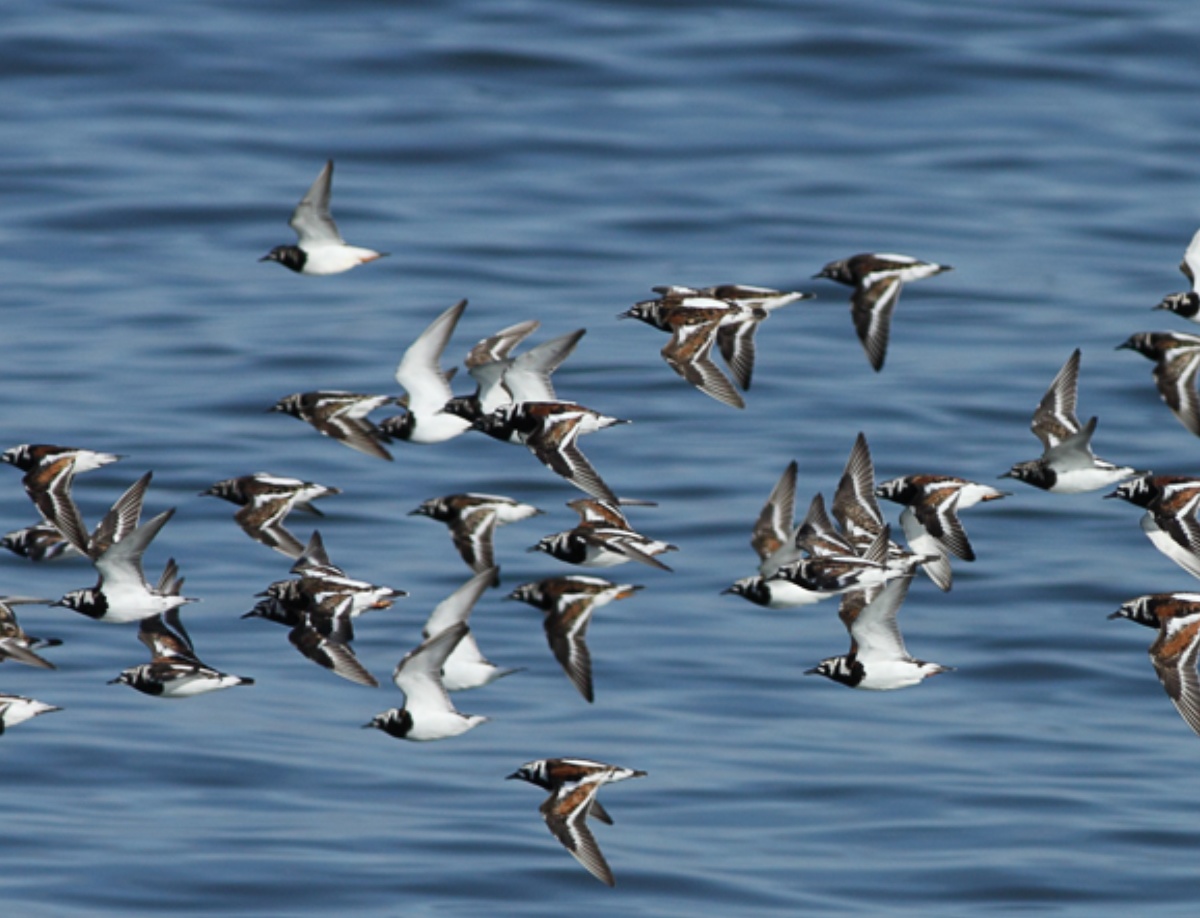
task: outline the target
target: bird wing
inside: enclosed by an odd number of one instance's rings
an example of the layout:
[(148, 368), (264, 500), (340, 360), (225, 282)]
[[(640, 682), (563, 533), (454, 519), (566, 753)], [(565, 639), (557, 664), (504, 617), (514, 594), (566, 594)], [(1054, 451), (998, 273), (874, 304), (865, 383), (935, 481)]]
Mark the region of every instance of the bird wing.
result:
[(786, 468), (771, 492), (756, 521), (750, 543), (760, 560), (765, 561), (786, 545), (792, 544), (793, 539), (795, 498), (798, 463), (793, 460)]
[(1187, 347), (1176, 350), (1166, 359), (1156, 364), (1153, 374), (1160, 395), (1184, 426), (1195, 435), (1200, 436), (1200, 397), (1197, 392), (1196, 383), (1197, 371), (1200, 367), (1200, 347)]
[(329, 160), (294, 210), (288, 224), (296, 233), (300, 243), (343, 243), (342, 239), (330, 211), (331, 185), (333, 169), (333, 161)]
[(544, 628), (550, 648), (559, 664), (583, 697), (589, 702), (594, 701), (591, 658), (589, 649), (586, 643), (586, 633), (595, 607), (590, 598), (584, 598), (570, 603), (558, 613), (549, 615), (544, 619)]
[(715, 319), (702, 324), (680, 324), (675, 327), (671, 341), (661, 350), (661, 355), (671, 368), (693, 386), (716, 400), (737, 408), (745, 408), (744, 401), (728, 379), (710, 358), (710, 352), (718, 330), (719, 320)]
[(1077, 348), (1068, 359), (1054, 379), (1041, 400), (1032, 418), (1031, 429), (1047, 450), (1080, 431), (1080, 426), (1077, 416), (1077, 388), (1081, 351)]
[(907, 594), (914, 575), (910, 574), (891, 581), (868, 603), (861, 609), (850, 628), (851, 639), (857, 646), (857, 654), (860, 659), (875, 658), (897, 660), (910, 659), (897, 623), (897, 614)]
[(441, 672), (447, 658), (469, 630), (465, 623), (460, 622), (427, 639), (399, 662), (393, 674), (393, 681), (406, 696), (406, 707), (411, 710), (421, 709), (451, 712), (455, 709), (442, 683)]
[(865, 436), (860, 432), (852, 449), (833, 499), (832, 512), (846, 534), (852, 540), (865, 535), (874, 538), (883, 527), (884, 518), (875, 495), (875, 478), (872, 460)]
[(495, 579), (495, 568), (487, 568), (473, 576), (434, 608), (423, 629), (423, 637), (427, 639), (442, 632), (451, 627), (460, 623), (466, 624), (474, 606)]
[(861, 285), (856, 287), (851, 299), (851, 310), (854, 326), (871, 366), (877, 371), (882, 370), (889, 340), (891, 317), (897, 303), (902, 285), (898, 276), (888, 274), (865, 276)]
[(1195, 732), (1200, 736), (1200, 678), (1197, 673), (1197, 655), (1200, 650), (1200, 614), (1169, 620), (1150, 649), (1152, 661), (1161, 684), (1182, 717)]
[(592, 874), (608, 886), (615, 886), (615, 879), (585, 821), (600, 783), (587, 782), (567, 784), (555, 791), (542, 805), (540, 810), (550, 831), (567, 850)]
[(395, 372), (395, 380), (409, 395), (409, 409), (419, 416), (429, 416), (439, 411), (453, 396), (449, 383), (440, 366), (441, 357), (455, 328), (467, 305), (466, 299), (459, 301), (439, 315), (406, 350)]

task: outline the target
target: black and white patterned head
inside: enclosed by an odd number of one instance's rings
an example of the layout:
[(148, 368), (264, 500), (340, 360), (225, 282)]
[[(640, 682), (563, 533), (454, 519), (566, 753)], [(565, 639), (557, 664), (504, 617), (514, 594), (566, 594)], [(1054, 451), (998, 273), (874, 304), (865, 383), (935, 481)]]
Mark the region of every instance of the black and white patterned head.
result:
[(858, 281), (850, 265), (850, 259), (829, 262), (814, 276), (815, 280), (822, 278), (853, 286)]
[(1152, 595), (1146, 595), (1124, 603), (1114, 612), (1109, 615), (1109, 619), (1124, 618), (1149, 627), (1158, 627), (1158, 620), (1154, 610), (1154, 601), (1156, 597)]
[(242, 506), (248, 502), (248, 497), (245, 493), (242, 484), (242, 478), (232, 478), (217, 482), (204, 491), (200, 492), (200, 496), (214, 496)]
[(101, 591), (93, 588), (86, 588), (68, 592), (54, 605), (68, 608), (92, 618), (102, 618), (108, 611), (107, 599)]
[(258, 261), (274, 261), (298, 273), (302, 271), (307, 261), (307, 256), (303, 249), (296, 245), (281, 245), (275, 247)]
[(147, 666), (143, 665), (124, 670), (114, 679), (109, 680), (108, 684), (120, 684), (127, 685), (136, 690), (145, 694), (155, 696), (163, 694), (163, 683), (149, 676)]
[(1121, 483), (1110, 493), (1106, 497), (1123, 499), (1137, 506), (1145, 508), (1159, 495), (1159, 490), (1154, 484), (1149, 475), (1143, 475)]
[(448, 499), (443, 497), (428, 499), (408, 514), (424, 516), (439, 522), (446, 522), (454, 517)]
[(472, 423), (483, 416), (481, 405), (477, 396), (472, 395), (452, 397), (443, 407), (442, 411), (462, 418)]
[(304, 418), (306, 415), (306, 407), (304, 404), (304, 399), (305, 393), (295, 393), (279, 400), (268, 410), (272, 412), (279, 412), (287, 414), (297, 418)]
[(657, 326), (663, 303), (661, 300), (646, 300), (634, 304), (630, 309), (623, 313), (619, 314), (618, 318), (633, 318)]
[(507, 411), (508, 406), (497, 409), (491, 413), (476, 418), (471, 425), (471, 429), (479, 431), (501, 440), (508, 439), (509, 433), (511, 412)]
[(406, 708), (402, 709), (393, 709), (375, 716), (369, 723), (365, 724), (363, 728), (373, 728), (378, 729), (398, 739), (405, 738), (413, 728), (413, 718)]
[(548, 608), (554, 606), (540, 582), (530, 582), (519, 585), (508, 594), (508, 599), (524, 602), (537, 608)]
[(813, 674), (820, 675), (839, 683), (851, 687), (856, 687), (865, 677), (865, 669), (853, 654), (825, 659), (814, 668), (806, 671), (806, 674)]
[(1200, 295), (1195, 292), (1169, 294), (1154, 308), (1169, 311), (1188, 319), (1193, 319), (1200, 310)]
[(739, 596), (757, 605), (764, 606), (770, 602), (771, 596), (770, 588), (761, 576), (751, 576), (740, 579), (721, 592)]
[(38, 460), (32, 453), (33, 446), (29, 444), (22, 444), (6, 450), (0, 454), (0, 462), (12, 465), (24, 471), (29, 471)]
[(1055, 483), (1056, 475), (1042, 460), (1036, 459), (1015, 464), (1009, 471), (1003, 474), (1001, 478), (1012, 478), (1042, 489), (1049, 489)]
[(506, 779), (519, 779), (549, 790), (553, 783), (549, 777), (549, 766), (547, 760), (538, 760), (526, 763), (512, 773), (506, 776)]
[(580, 563), (586, 555), (586, 545), (575, 538), (573, 531), (565, 531), (544, 537), (528, 550), (544, 552), (558, 559), (572, 563)]
[(411, 439), (415, 430), (417, 421), (416, 414), (403, 408), (401, 413), (384, 419), (378, 425), (378, 430), (388, 437), (403, 441)]
[(910, 477), (900, 477), (882, 483), (878, 485), (875, 492), (877, 497), (903, 504), (909, 504), (919, 496), (920, 488)]

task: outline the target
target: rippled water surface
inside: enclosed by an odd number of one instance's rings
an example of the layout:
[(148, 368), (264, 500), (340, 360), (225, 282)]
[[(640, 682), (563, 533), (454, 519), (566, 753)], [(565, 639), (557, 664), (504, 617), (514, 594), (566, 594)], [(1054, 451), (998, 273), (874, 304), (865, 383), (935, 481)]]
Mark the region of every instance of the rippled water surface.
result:
[[(1153, 633), (1104, 616), (1134, 595), (1190, 587), (1190, 578), (1150, 547), (1127, 503), (1028, 489), (964, 515), (979, 561), (959, 566), (949, 595), (918, 579), (900, 616), (911, 651), (957, 671), (891, 695), (852, 691), (802, 672), (847, 645), (832, 603), (792, 613), (764, 611), (718, 591), (755, 568), (748, 530), (784, 465), (798, 459), (800, 501), (832, 492), (857, 432), (867, 434), (880, 478), (936, 470), (988, 481), (1039, 449), (1027, 426), (1035, 404), (1072, 349), (1083, 348), (1079, 414), (1100, 416), (1097, 453), (1144, 469), (1195, 472), (1198, 444), (1158, 401), (1145, 360), (1114, 347), (1135, 331), (1188, 327), (1148, 308), (1187, 283), (1175, 268), (1200, 219), (1198, 24), (1184, 5), (1162, 2), (615, 2), (281, 3), (9, 2), (0, 28), (3, 446), (32, 441), (86, 445), (128, 457), (75, 483), (84, 518), (92, 522), (143, 470), (154, 470), (146, 512), (179, 509), (146, 557), (150, 572), (175, 556), (187, 578), (188, 622), (202, 658), (257, 685), (176, 703), (105, 683), (146, 656), (131, 627), (101, 625), (61, 609), (22, 607), (29, 630), (62, 638), (51, 672), (6, 663), (0, 687), (65, 708), (3, 735), (0, 899), (9, 915), (734, 915), (1195, 914), (1200, 742), (1169, 705), (1144, 654)], [(548, 654), (537, 611), (501, 598), (513, 584), (569, 571), (527, 545), (573, 523), (573, 490), (518, 449), (473, 434), (432, 448), (397, 444), (393, 464), (358, 455), (265, 408), (287, 393), (321, 387), (392, 393), (398, 356), (437, 312), (469, 297), (447, 364), (483, 336), (528, 317), (542, 320), (539, 340), (585, 326), (589, 332), (556, 379), (561, 394), (635, 423), (589, 437), (583, 448), (617, 492), (658, 501), (633, 522), (679, 546), (671, 575), (635, 564), (606, 573), (646, 589), (598, 612), (590, 633), (597, 701), (585, 704)], [(384, 684), (374, 691), (340, 680), (299, 658), (273, 625), (238, 618), (288, 562), (242, 536), (228, 504), (195, 495), (216, 480), (262, 469), (341, 487), (318, 522), (333, 560), (355, 575), (410, 591), (395, 608), (360, 618), (358, 655)], [(434, 606), (466, 577), (441, 525), (405, 514), (427, 497), (467, 490), (511, 494), (547, 511), (498, 534), (505, 587), (480, 601), (472, 626), (486, 654), (523, 672), (456, 699), (491, 722), (449, 742), (410, 745), (358, 727), (402, 698), (386, 678)], [(764, 325), (747, 410), (738, 413), (690, 389), (660, 360), (661, 334), (615, 316), (658, 284), (754, 283), (817, 293)], [(537, 812), (542, 792), (502, 778), (529, 758), (587, 756), (646, 770), (649, 777), (604, 790), (617, 825), (595, 828), (619, 885), (599, 885), (549, 836)], [(899, 251), (956, 268), (905, 289), (882, 374), (868, 367), (847, 316), (847, 289), (810, 277), (828, 261), (863, 251)], [(291, 236), (286, 217), (326, 158), (335, 159), (334, 213), (346, 238), (391, 256), (338, 277), (304, 278), (255, 259)], [(94, 578), (80, 559), (36, 566), (5, 554), (0, 592), (55, 597)], [(10, 468), (0, 510), (8, 530), (36, 516)]]

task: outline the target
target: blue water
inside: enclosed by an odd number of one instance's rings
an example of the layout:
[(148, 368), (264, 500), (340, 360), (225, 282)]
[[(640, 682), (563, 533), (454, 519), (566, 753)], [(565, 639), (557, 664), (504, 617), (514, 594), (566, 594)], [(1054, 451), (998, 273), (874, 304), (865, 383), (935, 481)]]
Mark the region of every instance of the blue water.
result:
[[(146, 558), (150, 572), (175, 556), (198, 603), (187, 618), (202, 658), (257, 685), (176, 703), (104, 683), (145, 656), (132, 628), (101, 625), (60, 609), (22, 608), (29, 630), (62, 638), (53, 673), (7, 664), (0, 687), (64, 707), (3, 736), (0, 898), (6, 914), (36, 916), (223, 915), (360, 916), (1195, 914), (1200, 743), (1168, 703), (1144, 655), (1153, 633), (1104, 617), (1126, 598), (1192, 583), (1146, 541), (1128, 504), (1027, 489), (964, 514), (979, 561), (958, 566), (950, 595), (919, 579), (901, 615), (910, 650), (958, 671), (891, 695), (853, 692), (801, 672), (847, 645), (831, 603), (796, 613), (768, 613), (718, 591), (754, 568), (748, 529), (784, 465), (800, 461), (800, 501), (833, 489), (856, 433), (866, 432), (880, 477), (937, 470), (987, 481), (1040, 448), (1027, 428), (1033, 406), (1073, 348), (1083, 348), (1080, 415), (1099, 415), (1098, 454), (1156, 472), (1196, 472), (1197, 443), (1157, 400), (1144, 359), (1112, 348), (1134, 331), (1188, 327), (1149, 306), (1187, 284), (1175, 267), (1200, 220), (1198, 24), (1186, 5), (1167, 2), (601, 2), (289, 3), (10, 0), (0, 26), (2, 443), (61, 442), (125, 453), (126, 460), (78, 480), (75, 495), (90, 522), (143, 470), (155, 470), (146, 510), (179, 509)], [(394, 464), (368, 459), (264, 409), (289, 392), (326, 387), (387, 393), (400, 353), (437, 312), (469, 297), (450, 360), (499, 327), (538, 317), (541, 340), (583, 326), (589, 333), (557, 378), (560, 393), (635, 423), (588, 438), (583, 448), (616, 491), (659, 501), (634, 523), (679, 545), (672, 575), (633, 565), (609, 573), (647, 589), (598, 612), (591, 631), (597, 703), (583, 703), (547, 652), (537, 611), (488, 595), (472, 620), (485, 653), (523, 672), (457, 699), (492, 722), (443, 744), (406, 744), (358, 726), (402, 699), (386, 678), (433, 606), (466, 577), (440, 525), (404, 514), (426, 498), (465, 489), (506, 493), (548, 512), (498, 534), (506, 587), (568, 570), (525, 546), (573, 523), (573, 490), (519, 450), (473, 435), (436, 447), (397, 446)], [(408, 600), (359, 620), (358, 655), (384, 684), (371, 691), (324, 673), (294, 654), (279, 628), (238, 618), (288, 563), (237, 530), (228, 504), (195, 495), (216, 480), (261, 469), (339, 486), (319, 524), (332, 557), (353, 575), (409, 590)], [(660, 333), (614, 317), (657, 284), (723, 281), (812, 290), (819, 298), (778, 312), (764, 329), (747, 410), (738, 413), (689, 389), (659, 359)], [(619, 886), (599, 885), (549, 836), (537, 812), (541, 791), (502, 778), (529, 758), (589, 756), (650, 772), (603, 793), (617, 824), (595, 829)], [(810, 277), (827, 261), (870, 250), (904, 252), (956, 268), (904, 291), (884, 372), (869, 369), (849, 322), (846, 289)], [(327, 157), (335, 158), (334, 212), (347, 239), (391, 256), (336, 278), (302, 278), (256, 258), (292, 238), (285, 219)], [(94, 579), (80, 559), (39, 566), (5, 555), (1, 592), (55, 596)], [(0, 502), (5, 529), (36, 517), (11, 469)]]

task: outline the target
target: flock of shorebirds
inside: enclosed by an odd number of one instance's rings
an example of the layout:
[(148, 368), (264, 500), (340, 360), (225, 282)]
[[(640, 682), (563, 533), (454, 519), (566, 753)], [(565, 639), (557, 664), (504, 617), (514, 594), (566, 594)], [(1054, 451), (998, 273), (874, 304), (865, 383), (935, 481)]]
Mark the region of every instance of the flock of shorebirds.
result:
[[(819, 493), (796, 524), (797, 463), (789, 463), (752, 529), (751, 544), (760, 561), (757, 573), (737, 580), (725, 591), (769, 609), (799, 608), (836, 596), (851, 641), (847, 653), (823, 660), (809, 672), (858, 689), (895, 690), (949, 669), (908, 654), (896, 617), (919, 570), (944, 591), (952, 587), (951, 559), (975, 560), (959, 511), (1006, 496), (997, 488), (953, 476), (921, 473), (877, 484), (867, 439), (859, 433), (829, 509)], [(323, 390), (289, 394), (272, 406), (352, 449), (388, 461), (392, 443), (438, 444), (473, 430), (529, 449), (535, 458), (582, 493), (568, 504), (580, 517), (575, 528), (543, 537), (533, 548), (573, 565), (603, 569), (632, 561), (669, 572), (661, 557), (676, 547), (635, 530), (625, 510), (653, 503), (619, 497), (579, 449), (578, 437), (624, 422), (557, 396), (550, 378), (585, 335), (581, 329), (515, 353), (540, 323), (526, 320), (476, 343), (464, 361), (476, 391), (456, 397), (441, 358), (467, 305), (465, 299), (439, 314), (406, 350), (394, 374), (403, 397)], [(173, 559), (153, 586), (142, 571), (143, 553), (175, 511), (140, 520), (151, 472), (131, 484), (92, 530), (84, 523), (72, 493), (75, 476), (119, 460), (115, 453), (26, 443), (1, 453), (0, 460), (17, 468), (42, 520), (3, 537), (4, 547), (38, 562), (73, 553), (91, 560), (98, 581), (52, 602), (102, 622), (135, 623), (151, 658), (112, 679), (153, 697), (185, 698), (254, 682), (202, 663), (181, 620), (183, 580)], [(472, 576), (432, 611), (420, 644), (400, 660), (392, 675), (406, 702), (363, 725), (405, 740), (432, 741), (463, 734), (488, 718), (459, 712), (448, 693), (481, 687), (512, 672), (487, 661), (472, 635), (468, 619), (479, 597), (500, 582), (493, 549), (496, 529), (543, 512), (509, 497), (470, 492), (428, 499), (411, 512), (444, 524)], [(203, 493), (237, 504), (234, 519), (248, 537), (290, 558), (292, 578), (269, 584), (246, 616), (286, 626), (289, 643), (306, 658), (355, 684), (379, 685), (353, 652), (354, 618), (406, 595), (404, 591), (355, 578), (332, 562), (317, 531), (303, 544), (283, 524), (293, 509), (321, 515), (314, 503), (340, 489), (259, 472), (217, 482)], [(1076, 414), (1080, 353), (1077, 349), (1057, 374), (1034, 413), (1031, 427), (1043, 447), (1040, 457), (1014, 465), (1005, 476), (1051, 492), (1076, 493), (1116, 486), (1112, 494), (1146, 509), (1141, 525), (1157, 549), (1200, 578), (1200, 479), (1157, 475), (1098, 459), (1090, 447), (1097, 419), (1081, 424)], [(697, 390), (726, 405), (742, 408), (753, 376), (756, 329), (777, 309), (812, 295), (737, 284), (703, 288), (665, 286), (624, 313), (671, 335), (660, 353), (669, 367)], [(587, 824), (588, 816), (612, 823), (595, 795), (602, 785), (646, 774), (641, 770), (565, 756), (526, 763), (510, 774), (550, 792), (539, 810), (552, 833), (595, 877), (612, 886), (613, 876)], [(508, 595), (542, 610), (549, 648), (573, 685), (589, 703), (595, 698), (586, 633), (594, 611), (642, 588), (575, 573), (519, 585)], [(1159, 629), (1149, 655), (1166, 692), (1189, 725), (1200, 734), (1200, 688), (1195, 667), (1200, 640), (1199, 592), (1153, 594), (1128, 601), (1113, 614)], [(850, 286), (853, 323), (872, 368), (884, 365), (891, 318), (904, 284), (951, 269), (893, 254), (863, 254), (828, 264), (817, 276)], [(344, 243), (330, 215), (331, 161), (297, 206), (290, 221), (298, 244), (278, 246), (264, 257), (303, 275), (338, 274), (382, 255)], [(1187, 428), (1200, 436), (1195, 375), (1200, 362), (1200, 336), (1144, 332), (1123, 344), (1156, 361), (1154, 377), (1163, 398)], [(50, 600), (0, 596), (0, 658), (53, 669), (39, 652), (60, 642), (28, 635), (16, 620), (15, 606)], [(1193, 291), (1167, 296), (1160, 307), (1200, 322), (1200, 237), (1198, 232), (1183, 260)], [(19, 695), (0, 695), (0, 731), (57, 707)], [(894, 541), (877, 498), (898, 502), (906, 548)], [(400, 412), (375, 424), (369, 414), (392, 405)], [(714, 344), (729, 374), (713, 360)]]

